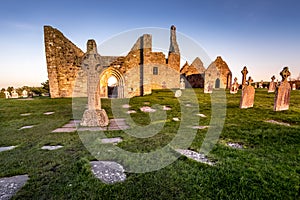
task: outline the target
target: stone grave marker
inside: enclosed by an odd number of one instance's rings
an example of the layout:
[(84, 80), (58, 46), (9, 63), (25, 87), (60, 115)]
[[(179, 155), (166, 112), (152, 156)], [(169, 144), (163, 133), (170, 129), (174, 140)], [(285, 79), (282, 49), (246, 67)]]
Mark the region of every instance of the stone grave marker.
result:
[[(248, 85), (244, 85), (242, 90), (242, 94), (240, 102), (240, 108), (248, 108), (253, 107), (254, 102), (255, 90), (253, 86), (251, 85), (253, 81), (251, 77), (249, 77), (248, 81)], [(243, 75), (243, 80), (246, 75), (245, 71), (243, 69), (242, 73)]]
[(1, 178), (0, 181), (0, 200), (6, 200), (10, 199), (26, 184), (29, 179), (29, 176), (27, 175), (20, 175), (18, 176), (9, 177)]
[(261, 82), (259, 84), (259, 88), (262, 89), (263, 87), (263, 83), (264, 83), (262, 79)]
[(289, 67), (284, 67), (280, 74), (282, 78), (282, 79), (281, 83), (277, 85), (275, 93), (274, 106), (274, 111), (277, 111), (288, 110), (289, 108), (290, 97), (291, 87), (287, 79), (291, 74), (288, 68)]
[(183, 90), (185, 89), (185, 83), (184, 78), (181, 78), (180, 81), (180, 89)]
[(293, 83), (292, 88), (292, 90), (296, 90), (296, 85), (297, 84)]
[(247, 67), (245, 65), (242, 71), (241, 70), (242, 76), (242, 86), (244, 87), (245, 86), (247, 81), (246, 80), (246, 76), (248, 73)]
[(18, 93), (14, 90), (13, 89), (11, 96), (11, 98), (19, 98)]
[(176, 90), (175, 95), (173, 95), (177, 98), (178, 98), (182, 95), (182, 91), (180, 90)]
[(22, 96), (23, 98), (27, 98), (28, 96), (28, 92), (25, 90), (22, 91)]
[(99, 81), (100, 73), (105, 69), (101, 65), (101, 58), (97, 51), (97, 46), (95, 40), (88, 40), (87, 45), (87, 52), (84, 57), (82, 62), (82, 66), (83, 70), (87, 72), (87, 83), (88, 105), (88, 109), (84, 111), (83, 117), (81, 122), (81, 126), (99, 126), (103, 127), (108, 125), (109, 121), (108, 117), (105, 110), (101, 109), (101, 105), (100, 90), (98, 89), (100, 80)]
[(269, 85), (268, 92), (269, 93), (275, 92), (276, 86), (276, 84), (274, 80), (276, 79), (274, 75), (271, 77), (271, 81)]
[(6, 99), (11, 98), (11, 97), (10, 93), (6, 90), (4, 91), (5, 97)]
[(237, 82), (237, 76), (236, 78), (235, 76), (234, 81), (231, 87), (230, 92), (232, 94), (236, 94), (238, 92), (239, 84)]

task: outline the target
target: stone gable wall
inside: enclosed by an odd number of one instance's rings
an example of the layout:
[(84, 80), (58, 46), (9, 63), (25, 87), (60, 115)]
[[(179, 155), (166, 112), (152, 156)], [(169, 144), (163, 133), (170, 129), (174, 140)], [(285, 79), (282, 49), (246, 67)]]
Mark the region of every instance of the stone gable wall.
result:
[(44, 26), (44, 32), (45, 48), (48, 74), (50, 90), (50, 94), (52, 98), (63, 97), (71, 97), (72, 95), (74, 85), (78, 70), (80, 69), (81, 60), (84, 54), (79, 48), (70, 41), (59, 31), (55, 29), (50, 26)]

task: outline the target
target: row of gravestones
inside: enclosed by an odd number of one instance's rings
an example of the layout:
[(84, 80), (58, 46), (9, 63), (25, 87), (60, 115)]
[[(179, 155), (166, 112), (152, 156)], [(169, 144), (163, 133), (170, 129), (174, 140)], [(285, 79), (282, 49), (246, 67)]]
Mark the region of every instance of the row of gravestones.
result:
[[(287, 79), (291, 75), (289, 71), (288, 67), (284, 67), (280, 74), (282, 78), (282, 81), (276, 84), (274, 81), (275, 80), (275, 76), (272, 77), (272, 82), (270, 83), (268, 92), (275, 92), (274, 107), (274, 111), (278, 111), (287, 110), (289, 109), (289, 105), (290, 97), (291, 87)], [(255, 90), (255, 89), (251, 84), (253, 81), (251, 77), (248, 78), (248, 81), (246, 81), (246, 76), (248, 73), (247, 67), (244, 67), (242, 71), (241, 72), (243, 76), (242, 85), (242, 94), (240, 104), (240, 108), (248, 108), (253, 107), (254, 102)]]
[[(275, 80), (276, 79), (274, 75), (271, 77), (271, 81), (268, 88), (268, 93), (270, 93), (275, 92), (276, 88), (277, 85), (279, 84), (278, 79), (276, 83)], [(239, 82), (238, 84), (237, 80), (236, 76), (232, 85), (231, 84), (230, 93), (232, 94), (236, 94), (238, 92), (240, 84), (239, 86)], [(264, 88), (263, 85), (263, 81), (261, 81), (258, 85), (256, 84), (255, 83), (254, 88)], [(296, 90), (297, 88), (296, 89), (296, 85), (294, 82), (292, 85), (292, 90)], [(267, 88), (266, 86), (265, 88)]]
[[(4, 91), (5, 97), (6, 99), (13, 98), (19, 98), (19, 94), (15, 91), (17, 90), (13, 90), (11, 93), (6, 90)], [(28, 96), (28, 92), (25, 90), (22, 91), (22, 96), (23, 98), (27, 98)]]

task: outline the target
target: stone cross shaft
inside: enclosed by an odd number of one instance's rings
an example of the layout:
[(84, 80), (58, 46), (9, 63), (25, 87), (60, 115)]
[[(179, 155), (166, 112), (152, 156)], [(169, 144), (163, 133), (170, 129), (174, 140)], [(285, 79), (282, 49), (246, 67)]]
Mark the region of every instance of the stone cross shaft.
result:
[(87, 52), (83, 60), (83, 69), (86, 71), (87, 75), (87, 83), (88, 89), (87, 87), (88, 99), (88, 109), (91, 110), (100, 110), (101, 108), (101, 104), (99, 91), (97, 87), (98, 87), (99, 79), (99, 74), (98, 72), (101, 67), (100, 62), (100, 57), (98, 53), (97, 52), (96, 44), (94, 40), (89, 40), (87, 44)]

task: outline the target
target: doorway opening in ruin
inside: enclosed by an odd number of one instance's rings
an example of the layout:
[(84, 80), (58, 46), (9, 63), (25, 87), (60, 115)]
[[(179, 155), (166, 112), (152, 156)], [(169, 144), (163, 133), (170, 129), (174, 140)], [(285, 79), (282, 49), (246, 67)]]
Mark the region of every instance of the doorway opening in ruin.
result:
[(218, 77), (215, 82), (215, 88), (220, 88), (220, 79)]
[(112, 67), (109, 67), (103, 71), (100, 75), (100, 85), (99, 90), (100, 88), (100, 94), (101, 98), (124, 98), (124, 79), (121, 73), (116, 69)]

